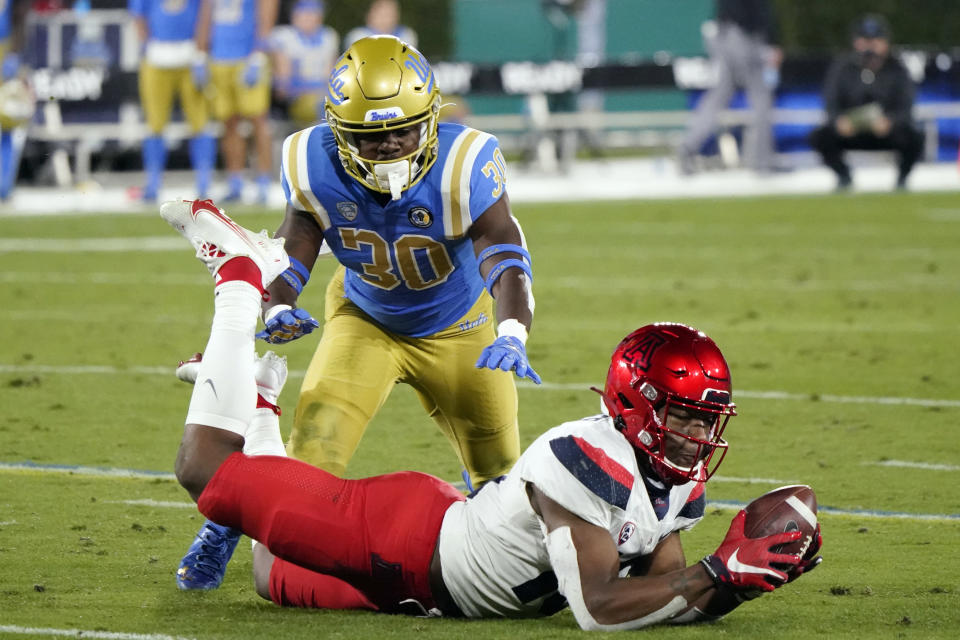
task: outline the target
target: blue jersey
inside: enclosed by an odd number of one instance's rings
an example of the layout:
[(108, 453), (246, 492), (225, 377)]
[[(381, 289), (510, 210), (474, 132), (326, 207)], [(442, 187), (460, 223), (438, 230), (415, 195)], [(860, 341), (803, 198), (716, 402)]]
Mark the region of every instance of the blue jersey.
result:
[(256, 0), (214, 0), (210, 44), (210, 56), (215, 61), (236, 61), (247, 57), (254, 51), (257, 35), (258, 9)]
[(287, 200), (294, 208), (311, 213), (323, 229), (324, 239), (340, 262), (346, 267), (345, 295), (371, 317), (394, 333), (414, 337), (430, 335), (451, 326), (468, 311), (484, 290), (472, 242), (466, 234), (471, 224), (504, 194), (504, 160), (495, 137), (459, 124), (441, 123), (438, 132), (438, 158), (424, 178), (403, 192), (401, 198), (380, 204), (376, 194), (344, 171), (333, 136), (326, 123), (293, 134), (284, 142), (281, 177)]
[(14, 0), (0, 0), (0, 41), (4, 41), (10, 38), (12, 27), (12, 7)]
[(150, 40), (173, 41), (193, 40), (201, 0), (129, 0), (128, 7), (131, 14), (145, 19)]

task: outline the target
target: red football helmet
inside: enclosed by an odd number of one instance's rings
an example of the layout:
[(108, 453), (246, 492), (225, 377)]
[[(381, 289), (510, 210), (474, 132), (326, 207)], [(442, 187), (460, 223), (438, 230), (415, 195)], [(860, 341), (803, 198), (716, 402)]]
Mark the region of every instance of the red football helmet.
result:
[[(613, 353), (602, 397), (607, 410), (631, 445), (648, 455), (653, 470), (668, 484), (683, 484), (691, 480), (705, 483), (713, 474), (725, 455), (728, 443), (721, 437), (729, 417), (737, 414), (731, 396), (731, 375), (727, 364), (717, 345), (705, 334), (685, 325), (673, 323), (655, 323), (638, 329), (622, 340)], [(702, 439), (689, 434), (683, 425), (696, 422), (705, 435)], [(717, 460), (712, 460), (718, 448), (721, 452)], [(676, 459), (668, 459), (671, 451)]]

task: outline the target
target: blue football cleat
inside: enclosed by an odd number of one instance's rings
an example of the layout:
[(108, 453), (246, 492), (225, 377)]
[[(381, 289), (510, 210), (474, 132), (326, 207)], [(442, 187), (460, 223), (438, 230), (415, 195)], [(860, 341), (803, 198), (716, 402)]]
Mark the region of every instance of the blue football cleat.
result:
[(218, 588), (223, 580), (227, 565), (242, 534), (238, 530), (218, 525), (208, 520), (202, 526), (179, 566), (176, 579), (178, 588), (182, 590), (209, 590)]

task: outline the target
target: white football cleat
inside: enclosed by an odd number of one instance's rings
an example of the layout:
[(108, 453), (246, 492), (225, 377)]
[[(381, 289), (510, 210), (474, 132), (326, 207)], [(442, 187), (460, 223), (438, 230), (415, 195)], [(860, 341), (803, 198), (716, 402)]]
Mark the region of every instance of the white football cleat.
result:
[(239, 225), (213, 204), (212, 200), (176, 200), (163, 203), (160, 208), (160, 216), (189, 241), (196, 250), (196, 256), (204, 263), (215, 278), (221, 266), (234, 257), (243, 256), (251, 258), (260, 269), (263, 289), (267, 287), (277, 276), (289, 267), (289, 259), (285, 251), (283, 238), (270, 238), (265, 230), (257, 234)]
[[(279, 356), (272, 351), (268, 351), (262, 356), (257, 356), (255, 363), (255, 379), (258, 392), (264, 399), (273, 404), (277, 404), (277, 400), (285, 384), (288, 374), (286, 356)], [(176, 377), (181, 380), (190, 384), (194, 384), (197, 378), (200, 364), (202, 360), (202, 354), (198, 352), (193, 355), (187, 360), (180, 362), (176, 370)]]
[(276, 405), (285, 383), (288, 375), (286, 357), (278, 355), (272, 351), (267, 351), (264, 355), (257, 357), (255, 367), (255, 378), (258, 392), (264, 399), (272, 404)]
[(198, 352), (185, 361), (180, 361), (176, 369), (176, 377), (180, 380), (190, 384), (194, 384), (197, 378), (200, 364), (202, 357), (202, 353)]

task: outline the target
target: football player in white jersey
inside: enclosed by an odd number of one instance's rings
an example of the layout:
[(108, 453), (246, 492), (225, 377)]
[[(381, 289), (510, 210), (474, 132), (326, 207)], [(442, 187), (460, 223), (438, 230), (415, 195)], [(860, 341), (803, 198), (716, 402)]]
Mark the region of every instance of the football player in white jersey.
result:
[(795, 531), (754, 539), (744, 536), (744, 510), (736, 516), (718, 550), (688, 567), (678, 533), (693, 526), (703, 516), (703, 487), (721, 461), (728, 443), (721, 437), (729, 417), (735, 415), (729, 369), (713, 340), (683, 324), (650, 324), (628, 335), (614, 351), (603, 395), (606, 413), (555, 427), (536, 439), (502, 481), (489, 483), (467, 500), (451, 485), (424, 473), (404, 472), (356, 480), (343, 479), (305, 463), (278, 455), (254, 455), (283, 449), (251, 447), (269, 425), (279, 441), (279, 427), (273, 407), (285, 377), (278, 370), (267, 385), (259, 384), (254, 346), (258, 302), (266, 286), (290, 264), (280, 242), (249, 233), (206, 202), (165, 203), (160, 214), (192, 243), (216, 280), (215, 312), (205, 356), (199, 371), (176, 464), (177, 477), (207, 518), (241, 530), (256, 541), (254, 556), (256, 591), (280, 605), (474, 617), (524, 617), (548, 615), (568, 605), (583, 630), (635, 629), (657, 623), (715, 620), (750, 598), (783, 585), (819, 565), (820, 531), (801, 555), (776, 553), (776, 545), (797, 541), (802, 534)]

